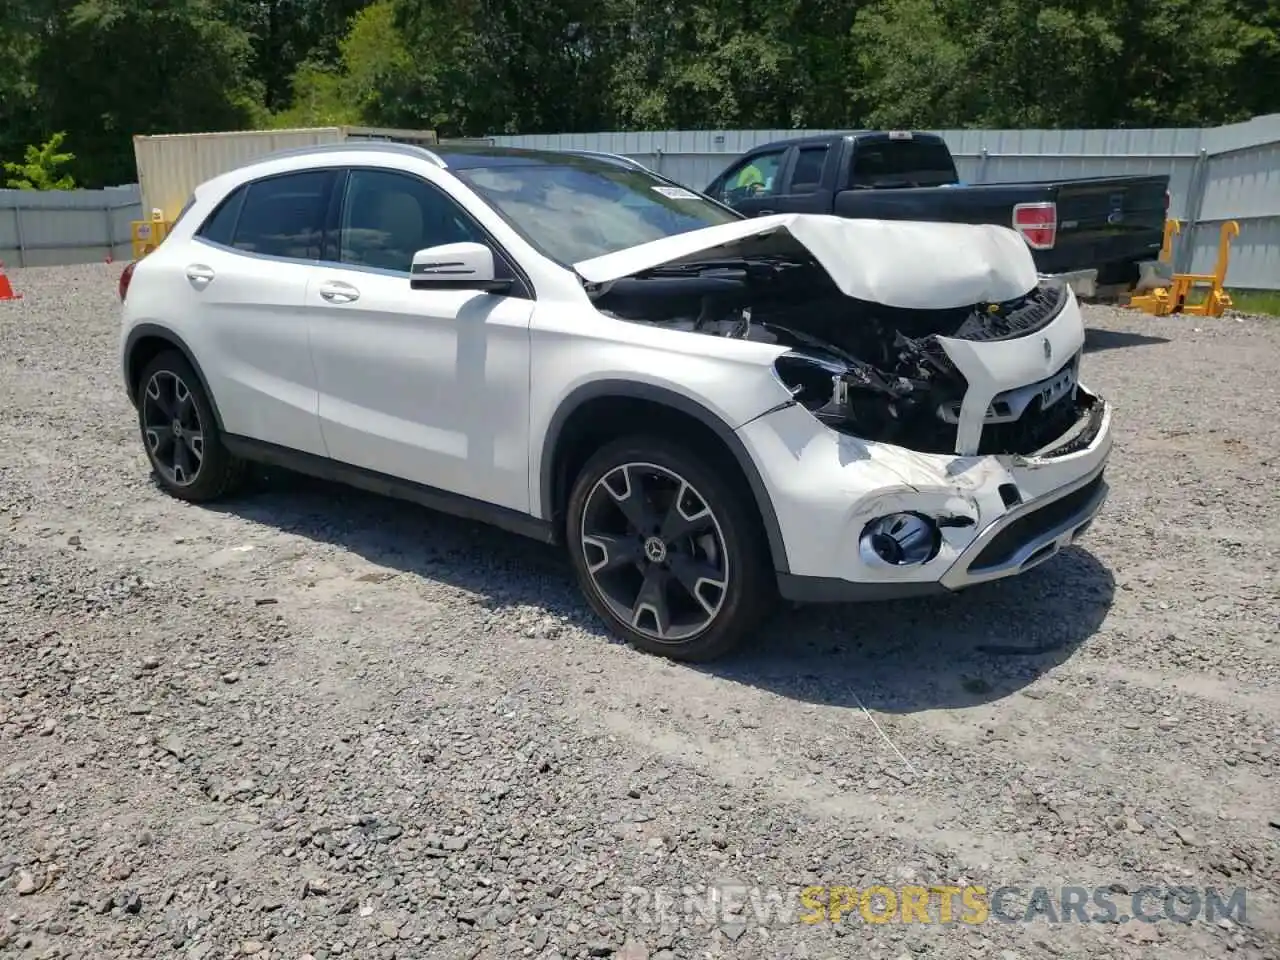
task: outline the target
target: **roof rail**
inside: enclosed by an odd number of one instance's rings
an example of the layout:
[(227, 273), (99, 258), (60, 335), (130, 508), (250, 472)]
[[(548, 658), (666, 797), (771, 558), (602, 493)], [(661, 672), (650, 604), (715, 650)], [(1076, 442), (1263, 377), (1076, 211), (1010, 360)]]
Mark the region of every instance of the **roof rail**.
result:
[(391, 152), (426, 160), (441, 168), (446, 168), (446, 163), (434, 152), (419, 145), (390, 140), (365, 139), (289, 148), (246, 160), (241, 166), (265, 161), (333, 152)]
[(610, 160), (621, 165), (650, 172), (649, 168), (632, 158), (623, 155), (599, 151), (583, 150), (565, 150), (560, 152), (577, 155), (587, 156)]

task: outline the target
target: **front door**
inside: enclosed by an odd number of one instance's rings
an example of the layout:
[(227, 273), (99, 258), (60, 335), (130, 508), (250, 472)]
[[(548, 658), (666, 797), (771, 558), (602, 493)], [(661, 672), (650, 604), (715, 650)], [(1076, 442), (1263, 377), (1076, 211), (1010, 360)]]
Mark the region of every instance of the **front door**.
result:
[(786, 148), (757, 153), (742, 159), (718, 178), (709, 190), (711, 196), (747, 216), (766, 216), (779, 211), (773, 201), (780, 193)]
[(352, 169), (348, 176), (338, 219), (333, 259), (315, 268), (305, 294), (310, 314), (310, 339), (319, 392), (319, 420), (329, 455), (338, 461), (520, 511), (529, 509), (528, 462), (529, 323), (533, 306), (532, 299), (461, 290), (414, 291), (409, 284), (412, 257), (419, 249), (459, 241), (489, 242), (487, 236), (445, 192), (418, 177), (392, 170)]

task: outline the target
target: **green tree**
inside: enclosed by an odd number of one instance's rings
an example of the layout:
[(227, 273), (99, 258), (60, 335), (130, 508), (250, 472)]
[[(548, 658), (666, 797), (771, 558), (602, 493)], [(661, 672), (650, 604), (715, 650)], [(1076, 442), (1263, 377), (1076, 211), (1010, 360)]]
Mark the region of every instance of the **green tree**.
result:
[(412, 70), (395, 81), (395, 108), (388, 112), (451, 135), (605, 129), (615, 120), (607, 89), (608, 59), (615, 51), (610, 32), (613, 0), (412, 0), (396, 0), (396, 22), (413, 57)]
[(875, 0), (858, 12), (853, 31), (863, 81), (855, 102), (869, 126), (984, 127), (1086, 127), (1212, 125), (1280, 109), (1280, 8), (1263, 0), (991, 0)]
[(38, 103), (46, 130), (69, 130), (78, 147), (73, 169), (80, 181), (92, 186), (126, 183), (136, 178), (131, 137), (138, 134), (210, 131), (245, 128), (261, 113), (261, 85), (250, 73), (251, 50), (248, 35), (220, 18), (218, 5), (212, 0), (86, 0), (64, 6), (52, 22), (34, 64)]
[(305, 61), (295, 72), (291, 80), (292, 106), (273, 115), (270, 125), (279, 128), (370, 122), (387, 123), (404, 121), (407, 112), (400, 105), (415, 62), (396, 27), (393, 0), (379, 0), (352, 17), (349, 32), (338, 43), (337, 65), (330, 65), (318, 58)]
[(0, 0), (0, 159), (18, 161), (25, 147), (64, 130), (77, 147), (69, 171), (88, 186), (130, 181), (136, 176), (130, 139), (135, 134), (346, 123), (435, 128), (444, 135), (722, 127), (1094, 127), (1216, 124), (1280, 110), (1280, 5), (1274, 0), (774, 0), (770, 5), (733, 0)]
[(0, 0), (0, 157), (16, 155), (37, 133), (36, 85), (32, 70), (32, 63), (38, 50), (42, 21), (51, 6), (51, 0)]
[(44, 144), (26, 147), (23, 162), (4, 162), (4, 169), (10, 175), (6, 182), (9, 188), (27, 190), (68, 190), (76, 188), (74, 178), (58, 169), (75, 159), (74, 153), (59, 151), (66, 135), (64, 131), (53, 134)]
[(254, 74), (261, 87), (262, 104), (271, 112), (285, 111), (294, 102), (296, 73), (309, 63), (333, 68), (339, 60), (339, 41), (347, 33), (352, 17), (369, 4), (371, 0), (218, 0), (221, 18), (248, 37), (252, 54), (251, 62)]

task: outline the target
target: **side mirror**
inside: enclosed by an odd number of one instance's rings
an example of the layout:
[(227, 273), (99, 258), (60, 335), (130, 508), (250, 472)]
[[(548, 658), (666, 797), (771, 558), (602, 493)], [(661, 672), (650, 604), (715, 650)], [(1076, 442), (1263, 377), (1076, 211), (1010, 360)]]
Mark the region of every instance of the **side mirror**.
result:
[(410, 287), (415, 290), (475, 290), (493, 293), (505, 293), (512, 287), (511, 279), (497, 279), (493, 252), (487, 245), (473, 242), (461, 242), (430, 247), (419, 251), (413, 257), (410, 274)]

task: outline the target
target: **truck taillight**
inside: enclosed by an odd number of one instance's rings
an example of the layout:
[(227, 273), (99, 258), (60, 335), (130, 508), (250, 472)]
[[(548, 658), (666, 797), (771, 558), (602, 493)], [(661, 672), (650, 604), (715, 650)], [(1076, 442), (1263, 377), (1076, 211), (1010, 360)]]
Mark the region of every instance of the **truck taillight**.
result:
[(1171, 193), (1167, 188), (1164, 194), (1164, 210), (1167, 217), (1167, 215), (1171, 205)]
[(121, 302), (125, 301), (130, 283), (136, 266), (136, 260), (126, 265), (119, 279), (118, 291)]
[(1056, 243), (1057, 220), (1056, 203), (1052, 202), (1018, 204), (1013, 209), (1013, 228), (1022, 235), (1027, 244), (1033, 249), (1040, 250), (1052, 249)]

